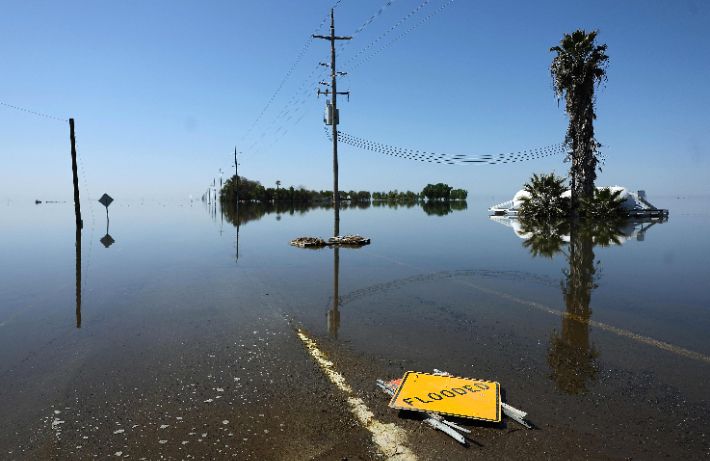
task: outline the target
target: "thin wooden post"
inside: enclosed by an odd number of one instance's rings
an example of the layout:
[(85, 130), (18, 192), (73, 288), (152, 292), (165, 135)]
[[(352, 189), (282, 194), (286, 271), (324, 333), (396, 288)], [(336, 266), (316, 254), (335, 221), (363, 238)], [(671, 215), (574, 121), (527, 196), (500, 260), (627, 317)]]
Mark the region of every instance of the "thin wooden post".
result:
[(75, 215), (77, 228), (79, 229), (83, 228), (83, 222), (81, 218), (79, 189), (78, 184), (78, 178), (76, 158), (75, 138), (74, 129), (74, 119), (70, 118), (69, 120), (70, 128), (71, 153), (72, 161), (73, 182), (74, 192)]

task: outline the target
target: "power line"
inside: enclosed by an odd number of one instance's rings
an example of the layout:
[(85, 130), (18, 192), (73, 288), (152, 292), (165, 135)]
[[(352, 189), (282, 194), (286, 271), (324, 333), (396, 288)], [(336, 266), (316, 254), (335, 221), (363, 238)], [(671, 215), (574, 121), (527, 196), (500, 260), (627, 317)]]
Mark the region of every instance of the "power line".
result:
[[(304, 97), (309, 97), (315, 89), (310, 86), (302, 93), (299, 92), (308, 84), (317, 86), (318, 82), (323, 78), (325, 71), (319, 73), (315, 81), (311, 80), (312, 75), (321, 67), (318, 63), (306, 78), (269, 126), (265, 128), (261, 135), (249, 147), (244, 150), (245, 155), (248, 153), (267, 138), (269, 132), (279, 120), (285, 118), (291, 111), (295, 112), (292, 115), (285, 119), (285, 123), (281, 124), (271, 135), (275, 136), (284, 128), (289, 120), (298, 112), (305, 102)], [(388, 0), (382, 7), (359, 27), (353, 35), (354, 37), (368, 26), (386, 10), (390, 6), (397, 0)], [(284, 135), (282, 134), (267, 146), (262, 148), (259, 148), (253, 153), (243, 159), (246, 160), (268, 149), (278, 141)], [(339, 56), (350, 41), (346, 41), (338, 52)], [(300, 117), (295, 124), (285, 130), (284, 134), (296, 125), (303, 117)], [(316, 30), (320, 30), (327, 19), (327, 17)], [(258, 121), (258, 119), (252, 126), (247, 134), (251, 131)], [(260, 119), (266, 111), (266, 107), (259, 117)], [(269, 103), (270, 106), (276, 94), (276, 92)], [(243, 141), (247, 135), (245, 135), (239, 142)], [(303, 57), (300, 54), (297, 62)], [(311, 37), (307, 45), (310, 45)], [(301, 54), (305, 53), (305, 47)], [(284, 80), (279, 88), (283, 85)]]
[[(353, 33), (352, 37), (353, 39), (363, 30), (389, 7), (396, 0), (390, 0), (382, 7), (361, 26)], [(337, 55), (339, 56), (342, 51), (353, 41), (351, 40), (347, 41), (344, 41), (341, 45)]]
[[(242, 142), (250, 133), (270, 106), (273, 101), (280, 91), (285, 83), (291, 75), (296, 67), (300, 62), (313, 41), (313, 37), (311, 35), (287, 73), (266, 105), (255, 121), (239, 141)], [(315, 30), (313, 34), (317, 34), (329, 18), (328, 14)], [(336, 8), (342, 0), (337, 0), (332, 9)]]
[(426, 17), (418, 23), (384, 46), (372, 54), (349, 69), (347, 72), (350, 72), (361, 65), (398, 40), (402, 37), (410, 32), (421, 24), (429, 19), (449, 5), (455, 0), (451, 0), (442, 6)]
[(342, 67), (345, 67), (351, 62), (376, 43), (401, 24), (414, 14), (432, 0), (426, 0), (426, 1), (406, 16), (396, 24), (358, 53), (345, 63)]
[[(558, 143), (540, 148), (517, 152), (494, 155), (487, 154), (483, 155), (471, 155), (459, 154), (453, 155), (419, 151), (387, 145), (352, 136), (338, 131), (338, 140), (352, 146), (400, 158), (431, 163), (458, 165), (472, 165), (512, 163), (537, 159), (567, 152), (563, 143)], [(326, 135), (332, 141), (330, 131), (326, 128)]]
[(25, 109), (15, 106), (1, 102), (0, 101), (0, 105), (1, 105), (21, 111), (32, 114), (47, 118), (56, 120), (68, 123), (69, 119), (64, 119), (48, 115), (33, 111)]
[[(311, 83), (310, 87), (305, 90), (300, 96), (300, 99), (293, 103), (294, 107), (298, 107), (299, 103), (303, 104), (310, 96), (317, 86), (317, 82), (315, 85), (311, 79), (315, 71), (321, 66), (317, 65), (306, 78), (296, 92), (269, 126), (264, 130), (259, 138), (248, 148), (243, 152), (247, 153), (251, 151), (257, 144), (265, 138), (268, 132), (275, 124), (278, 121), (287, 115), (293, 108), (293, 107), (289, 108), (294, 99), (298, 97), (300, 92), (306, 84)], [(284, 124), (282, 124), (276, 132), (283, 128)], [(317, 80), (325, 73), (322, 71)]]
[[(281, 135), (276, 138), (268, 145), (260, 150), (255, 152), (250, 156), (245, 159), (245, 160), (266, 151), (275, 144), (287, 134), (289, 130), (298, 124), (310, 111), (314, 107), (316, 102), (314, 101), (306, 110), (301, 117), (296, 120), (292, 125), (283, 131)], [(289, 119), (293, 117), (292, 115)]]

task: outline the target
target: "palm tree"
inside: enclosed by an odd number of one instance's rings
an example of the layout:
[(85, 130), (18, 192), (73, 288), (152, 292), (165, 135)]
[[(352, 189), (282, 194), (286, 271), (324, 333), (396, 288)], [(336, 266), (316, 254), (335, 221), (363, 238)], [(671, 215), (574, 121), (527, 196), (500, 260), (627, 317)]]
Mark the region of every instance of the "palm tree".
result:
[(565, 96), (565, 111), (569, 118), (569, 126), (566, 133), (565, 143), (570, 152), (565, 160), (573, 162), (570, 169), (572, 194), (572, 210), (576, 209), (578, 195), (593, 195), (597, 164), (602, 157), (598, 149), (601, 145), (594, 138), (593, 120), (597, 118), (594, 111), (596, 101), (595, 88), (607, 81), (606, 69), (608, 65), (607, 45), (595, 46), (596, 37), (600, 31), (596, 30), (587, 34), (585, 29), (579, 29), (571, 34), (565, 34), (559, 46), (552, 47), (549, 51), (556, 51), (557, 55), (553, 59), (550, 69), (553, 90), (559, 104), (560, 97)]
[(579, 204), (580, 215), (583, 215), (587, 217), (608, 220), (612, 220), (622, 218), (622, 214), (625, 210), (622, 205), (626, 200), (619, 198), (622, 190), (612, 192), (610, 188), (595, 189), (594, 195), (585, 195), (580, 197)]
[(517, 214), (524, 220), (527, 219), (539, 220), (562, 216), (567, 213), (567, 207), (568, 203), (561, 196), (567, 189), (563, 184), (565, 180), (563, 177), (556, 177), (554, 172), (539, 175), (535, 173), (531, 179), (523, 185), (523, 190), (527, 192), (528, 196), (522, 198), (522, 204)]

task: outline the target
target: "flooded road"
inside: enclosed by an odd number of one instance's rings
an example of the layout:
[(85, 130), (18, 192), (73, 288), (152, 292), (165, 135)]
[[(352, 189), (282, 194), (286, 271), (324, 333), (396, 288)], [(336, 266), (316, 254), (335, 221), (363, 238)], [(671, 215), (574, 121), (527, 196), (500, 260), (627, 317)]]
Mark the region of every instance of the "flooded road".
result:
[[(292, 247), (287, 242), (301, 236), (328, 237), (332, 229), (332, 208), (318, 206), (254, 205), (225, 210), (195, 202), (114, 202), (108, 224), (99, 206), (85, 207), (84, 229), (78, 241), (71, 204), (3, 204), (0, 225), (0, 411), (0, 459), (378, 459), (384, 450), (348, 402), (360, 398), (376, 422), (402, 429), (407, 449), (419, 459), (576, 458), (609, 459), (706, 458), (710, 452), (707, 387), (710, 370), (707, 241), (703, 233), (710, 222), (709, 208), (670, 198), (653, 202), (671, 211), (671, 220), (594, 228), (583, 226), (521, 228), (517, 222), (488, 218), (485, 208), (501, 200), (475, 197), (465, 203), (414, 205), (380, 203), (343, 207), (340, 234), (359, 234), (373, 240), (367, 247), (311, 250)], [(468, 449), (422, 424), (417, 416), (387, 408), (388, 397), (375, 386), (375, 380), (399, 378), (408, 370), (429, 371), (436, 368), (461, 376), (501, 382), (503, 400), (529, 413), (532, 431), (504, 418), (500, 424), (463, 421), (472, 432)], [(305, 348), (297, 328), (302, 328), (347, 382), (352, 395), (337, 387)]]

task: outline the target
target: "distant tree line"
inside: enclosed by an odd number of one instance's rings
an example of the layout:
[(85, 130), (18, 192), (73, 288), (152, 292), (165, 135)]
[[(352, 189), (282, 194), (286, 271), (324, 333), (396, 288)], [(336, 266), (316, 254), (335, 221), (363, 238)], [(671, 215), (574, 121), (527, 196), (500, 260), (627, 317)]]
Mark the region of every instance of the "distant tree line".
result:
[(446, 201), (453, 200), (464, 200), (467, 198), (468, 192), (462, 189), (454, 189), (449, 185), (442, 183), (435, 184), (437, 185), (429, 184), (422, 191), (421, 195), (429, 200), (442, 200)]
[[(276, 188), (266, 188), (259, 182), (240, 175), (238, 183), (238, 196), (241, 201), (254, 202), (267, 202), (271, 201), (280, 202), (332, 201), (334, 192), (327, 190), (309, 190), (302, 186), (285, 188), (280, 187), (281, 181), (276, 181)], [(339, 191), (340, 201), (363, 202), (370, 202), (370, 200), (379, 200), (409, 202), (416, 202), (425, 198), (429, 200), (465, 200), (468, 194), (467, 190), (459, 189), (454, 189), (443, 183), (434, 185), (428, 184), (420, 194), (411, 191), (401, 192), (397, 190), (386, 192), (377, 192), (371, 193), (367, 191)], [(237, 202), (237, 186), (234, 175), (226, 180), (220, 192), (220, 202)]]
[(453, 200), (466, 200), (468, 192), (462, 189), (454, 189), (446, 184), (440, 183), (434, 185), (428, 184), (421, 193), (416, 193), (411, 191), (401, 192), (397, 190), (386, 192), (374, 192), (372, 195), (373, 200), (402, 201), (407, 202), (414, 202), (425, 199), (430, 200), (442, 200), (446, 201)]
[[(278, 202), (302, 202), (332, 200), (334, 192), (325, 190), (317, 191), (313, 190), (309, 190), (302, 186), (283, 188), (279, 187), (282, 181), (276, 181), (276, 188), (266, 188), (258, 181), (252, 180), (240, 175), (238, 183), (238, 192), (239, 200), (250, 202), (256, 201), (263, 202), (273, 201)], [(226, 180), (220, 192), (220, 200), (223, 202), (237, 202), (237, 186), (234, 175)], [(367, 191), (339, 191), (339, 197), (341, 201), (370, 201), (372, 195)]]
[(419, 200), (420, 194), (411, 191), (401, 192), (396, 189), (394, 191), (384, 192), (374, 192), (371, 197), (375, 200), (400, 201), (407, 201), (407, 202)]

